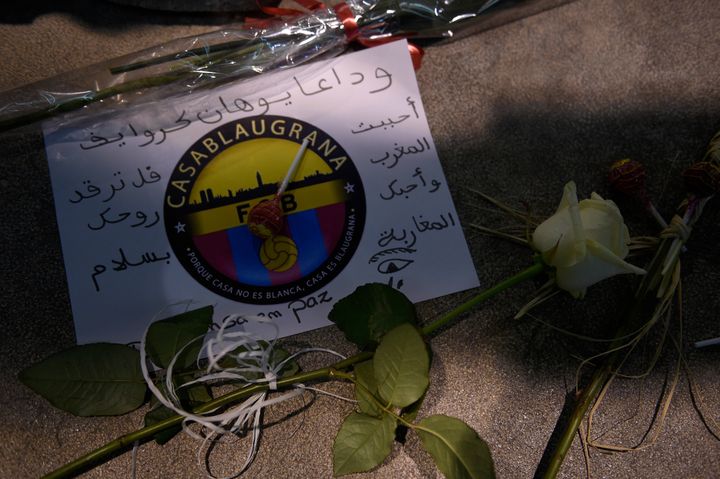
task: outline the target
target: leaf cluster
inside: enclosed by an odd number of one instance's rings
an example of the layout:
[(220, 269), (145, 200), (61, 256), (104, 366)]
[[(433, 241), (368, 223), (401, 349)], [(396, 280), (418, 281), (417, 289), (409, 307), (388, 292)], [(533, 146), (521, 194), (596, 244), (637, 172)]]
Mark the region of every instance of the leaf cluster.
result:
[[(175, 416), (175, 412), (161, 404), (150, 393), (140, 365), (141, 358), (138, 350), (128, 345), (109, 343), (94, 343), (70, 347), (20, 371), (19, 380), (50, 402), (53, 406), (78, 416), (109, 416), (126, 414), (149, 402), (151, 408), (144, 416), (144, 426), (150, 426)], [(170, 381), (182, 407), (189, 411), (213, 399), (213, 389), (204, 383), (189, 384), (203, 374), (200, 357), (203, 340), (212, 325), (213, 307), (207, 306), (154, 322), (149, 326), (145, 339), (145, 349), (149, 358), (158, 369), (154, 372), (153, 383), (167, 395), (167, 371), (172, 370)], [(158, 443), (165, 444), (182, 429), (177, 425), (158, 432), (154, 437)], [(275, 366), (286, 360), (290, 354), (276, 346), (270, 353), (270, 363)], [(234, 351), (223, 358), (219, 366), (229, 368), (233, 366), (233, 357), (243, 352)], [(297, 363), (289, 360), (282, 370), (282, 375), (295, 374), (298, 370)], [(256, 377), (246, 377), (248, 382)]]
[[(359, 411), (350, 414), (344, 421), (336, 437), (333, 448), (334, 475), (369, 471), (383, 462), (391, 452), (395, 440), (409, 431), (414, 431), (441, 471), (449, 478), (494, 478), (492, 459), (487, 444), (462, 420), (442, 415), (434, 415), (415, 422), (429, 385), (430, 352), (416, 322), (415, 307), (403, 294), (386, 285), (368, 283), (335, 304), (329, 316), (350, 340), (366, 351), (337, 365), (337, 369), (327, 368), (307, 374), (322, 373), (312, 377), (339, 377), (354, 382)], [(78, 346), (65, 350), (23, 370), (20, 375), (21, 381), (59, 408), (80, 416), (126, 414), (147, 402), (149, 394), (140, 363), (140, 352), (127, 345), (99, 343)], [(202, 372), (200, 361), (203, 340), (212, 323), (213, 307), (204, 307), (150, 324), (145, 339), (145, 351), (157, 370), (152, 382), (165, 394), (170, 386), (185, 410), (198, 410), (213, 401), (212, 383), (197, 380)], [(240, 383), (241, 389), (256, 382), (258, 370), (250, 361), (259, 354), (275, 369), (282, 364), (281, 375), (299, 377), (297, 363), (287, 360), (290, 354), (262, 341), (249, 349), (242, 346), (213, 364), (224, 370), (239, 373), (221, 376)], [(155, 401), (151, 401), (151, 408), (144, 418), (147, 427), (174, 416), (174, 412)], [(169, 441), (181, 428), (171, 421), (152, 437), (161, 444)]]
[(359, 346), (365, 348), (377, 340), (378, 346), (372, 359), (355, 365), (354, 374), (346, 376), (354, 382), (359, 411), (346, 417), (335, 439), (333, 450), (333, 467), (335, 476), (368, 471), (380, 465), (389, 455), (399, 429), (406, 428), (417, 433), (424, 448), (429, 452), (440, 470), (447, 478), (494, 478), (494, 468), (489, 448), (473, 429), (458, 419), (443, 415), (434, 415), (414, 422), (429, 385), (430, 356), (426, 343), (416, 326), (414, 307), (401, 293), (385, 285), (373, 284), (360, 287), (354, 293), (337, 303), (329, 317)]

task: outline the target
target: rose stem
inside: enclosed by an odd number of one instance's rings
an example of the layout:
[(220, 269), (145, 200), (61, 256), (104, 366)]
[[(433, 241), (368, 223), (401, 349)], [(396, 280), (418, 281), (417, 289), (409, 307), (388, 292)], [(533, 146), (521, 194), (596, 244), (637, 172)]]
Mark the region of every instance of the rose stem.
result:
[(664, 238), (648, 268), (648, 272), (641, 282), (635, 295), (633, 304), (616, 334), (615, 340), (607, 350), (615, 352), (609, 355), (601, 367), (595, 371), (589, 384), (579, 392), (573, 411), (565, 428), (542, 476), (536, 476), (545, 479), (553, 479), (557, 476), (567, 453), (575, 438), (576, 433), (588, 409), (613, 373), (623, 356), (625, 340), (628, 334), (637, 329), (637, 323), (640, 319), (648, 295), (658, 283), (656, 279), (660, 276), (663, 263), (673, 241), (673, 238)]
[(57, 114), (72, 111), (118, 94), (125, 93), (141, 89), (164, 85), (174, 82), (183, 76), (178, 72), (174, 72), (169, 74), (165, 75), (134, 80), (118, 84), (95, 92), (92, 96), (73, 99), (55, 106), (50, 106), (44, 109), (21, 115), (5, 119), (0, 120), (0, 133), (17, 127), (27, 125), (48, 118)]
[[(0, 133), (46, 119), (61, 113), (71, 112), (115, 95), (138, 91), (142, 89), (167, 85), (181, 80), (191, 74), (196, 73), (198, 69), (210, 66), (217, 62), (219, 58), (210, 58), (207, 62), (203, 63), (194, 62), (195, 66), (188, 66), (184, 69), (172, 70), (164, 74), (131, 80), (96, 91), (92, 95), (73, 99), (57, 105), (51, 105), (42, 109), (0, 120)], [(208, 80), (202, 87), (214, 86), (243, 77), (243, 75), (237, 75), (230, 78), (225, 77)], [(252, 53), (258, 50), (257, 45), (237, 51), (242, 55), (237, 61), (241, 60), (244, 53)], [(240, 65), (235, 68), (239, 71)]]
[[(179, 425), (185, 417), (179, 415), (175, 415), (157, 423), (143, 428), (122, 436), (42, 477), (49, 479), (72, 477), (86, 470), (94, 464), (111, 457), (126, 449), (130, 448), (137, 442), (144, 442), (152, 438), (156, 434), (168, 428)], [(280, 389), (297, 383), (324, 379), (327, 380), (335, 369), (339, 370), (346, 369), (355, 364), (372, 357), (372, 352), (364, 352), (334, 364), (333, 366), (295, 375), (277, 380), (276, 386)], [(267, 384), (254, 384), (237, 390), (208, 402), (194, 409), (192, 413), (199, 414), (212, 411), (240, 400), (255, 393), (264, 391), (268, 389)]]
[[(256, 51), (264, 46), (263, 43), (253, 42), (250, 43), (246, 40), (239, 40), (212, 45), (209, 45), (149, 59), (125, 65), (113, 67), (109, 69), (110, 73), (114, 75), (129, 72), (147, 67), (178, 60), (189, 57), (200, 58), (216, 53), (231, 50), (236, 50), (230, 53), (238, 53), (242, 54)], [(238, 48), (243, 46), (246, 48)]]
[(538, 275), (546, 269), (545, 263), (537, 262), (531, 266), (515, 275), (504, 280), (490, 288), (483, 291), (436, 320), (426, 325), (421, 329), (421, 333), (425, 336), (431, 336), (434, 332), (450, 323), (458, 317), (476, 306), (483, 301), (513, 286)]
[[(134, 446), (135, 442), (147, 442), (160, 432), (171, 427), (179, 425), (183, 420), (182, 416), (176, 415), (155, 424), (124, 435), (47, 474), (43, 479), (56, 479), (74, 477), (95, 465), (111, 458)], [(446, 313), (441, 317), (420, 329), (423, 336), (429, 336), (439, 329), (445, 326), (483, 301), (519, 283), (534, 277), (545, 271), (545, 265), (539, 262), (488, 289), (481, 292), (464, 303)], [(290, 387), (296, 383), (331, 379), (336, 371), (346, 370), (358, 363), (372, 358), (374, 353), (366, 351), (336, 363), (332, 366), (283, 378), (277, 381), (278, 389)], [(267, 390), (267, 384), (257, 384), (236, 390), (193, 409), (193, 413), (198, 414), (215, 410), (241, 400), (255, 393)]]

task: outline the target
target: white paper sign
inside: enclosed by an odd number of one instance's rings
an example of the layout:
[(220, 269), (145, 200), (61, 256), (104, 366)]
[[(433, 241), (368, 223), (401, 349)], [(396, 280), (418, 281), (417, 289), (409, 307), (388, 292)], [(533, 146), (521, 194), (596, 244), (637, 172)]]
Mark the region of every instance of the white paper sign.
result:
[[(78, 342), (130, 342), (138, 340), (151, 320), (168, 306), (190, 300), (197, 306), (214, 304), (216, 323), (229, 314), (257, 314), (272, 318), (284, 336), (330, 324), (326, 317), (333, 303), (366, 282), (392, 284), (415, 302), (478, 286), (478, 281), (428, 126), (405, 42), (397, 42), (310, 65), (270, 74), (192, 96), (56, 126), (45, 124), (45, 139)], [(248, 215), (260, 201), (272, 199), (304, 139), (309, 144), (286, 191), (278, 199), (283, 210), (278, 231), (266, 239), (250, 233)]]

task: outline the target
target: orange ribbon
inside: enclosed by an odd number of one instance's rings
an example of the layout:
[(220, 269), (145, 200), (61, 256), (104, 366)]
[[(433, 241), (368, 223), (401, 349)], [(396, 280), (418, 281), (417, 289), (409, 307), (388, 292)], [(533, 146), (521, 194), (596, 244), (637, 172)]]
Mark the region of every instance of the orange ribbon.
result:
[[(360, 34), (360, 30), (354, 15), (347, 3), (342, 2), (332, 7), (343, 25), (346, 37), (349, 43), (355, 41), (365, 47), (372, 47), (392, 42), (402, 38), (397, 36), (392, 35), (385, 37), (373, 39), (363, 38)], [(274, 17), (295, 17), (307, 13), (297, 9), (266, 6), (261, 3), (261, 0), (256, 0), (257, 5), (262, 12)], [(411, 58), (413, 66), (416, 71), (420, 69), (424, 52), (422, 48), (412, 43), (408, 43), (408, 48)], [(310, 11), (327, 8), (325, 4), (316, 0), (294, 0), (302, 7)], [(246, 18), (246, 23), (262, 27), (267, 26), (269, 22), (265, 19)]]

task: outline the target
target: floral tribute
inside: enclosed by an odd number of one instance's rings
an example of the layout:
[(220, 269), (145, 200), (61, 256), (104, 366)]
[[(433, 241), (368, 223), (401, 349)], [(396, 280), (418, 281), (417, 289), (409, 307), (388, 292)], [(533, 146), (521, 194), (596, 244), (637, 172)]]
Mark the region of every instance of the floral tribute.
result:
[[(393, 449), (396, 437), (413, 432), (447, 478), (493, 478), (494, 466), (488, 444), (463, 420), (443, 415), (422, 416), (423, 399), (433, 393), (429, 378), (432, 338), (477, 304), (523, 281), (547, 273), (552, 281), (521, 311), (521, 315), (550, 296), (548, 290), (559, 288), (580, 299), (590, 286), (609, 277), (628, 273), (638, 275), (639, 283), (631, 299), (631, 305), (607, 352), (582, 362), (582, 368), (592, 360), (595, 370), (589, 381), (578, 385), (571, 416), (541, 476), (555, 478), (584, 418), (588, 419), (588, 434), (593, 415), (619, 368), (642, 339), (657, 325), (666, 325), (673, 315), (671, 305), (680, 298), (680, 255), (707, 203), (720, 190), (720, 133), (716, 134), (702, 160), (688, 167), (683, 175), (687, 196), (668, 223), (651, 207), (663, 229), (657, 238), (644, 238), (642, 246), (653, 258), (642, 268), (626, 261), (632, 239), (616, 204), (593, 193), (589, 199), (578, 201), (575, 183), (567, 182), (557, 211), (536, 227), (529, 240), (484, 228), (485, 232), (527, 243), (536, 250), (535, 262), (523, 271), (478, 294), (436, 320), (422, 325), (412, 303), (400, 292), (383, 284), (366, 284), (335, 304), (329, 318), (357, 348), (358, 353), (313, 371), (301, 371), (295, 358), (309, 352), (335, 353), (318, 347), (288, 352), (275, 340), (226, 328), (238, 319), (261, 322), (272, 333), (274, 326), (267, 318), (228, 317), (219, 330), (211, 333), (213, 308), (207, 306), (151, 323), (138, 350), (125, 345), (103, 343), (78, 346), (56, 354), (22, 371), (19, 379), (58, 408), (80, 416), (120, 415), (142, 407), (150, 390), (153, 398), (145, 416), (145, 427), (121, 437), (46, 475), (50, 478), (71, 477), (136, 445), (153, 439), (162, 444), (181, 431), (196, 437), (204, 448), (227, 433), (253, 437), (245, 462), (237, 467), (240, 474), (249, 467), (258, 448), (263, 409), (311, 389), (324, 394), (318, 383), (339, 380), (353, 384), (355, 410), (346, 417), (335, 437), (331, 454), (335, 476), (368, 471), (380, 466)], [(643, 186), (644, 167), (629, 160), (613, 164), (609, 177), (614, 187), (651, 205)], [(485, 196), (508, 213), (534, 224), (529, 218)], [(631, 449), (591, 441), (591, 446), (610, 451)]]

